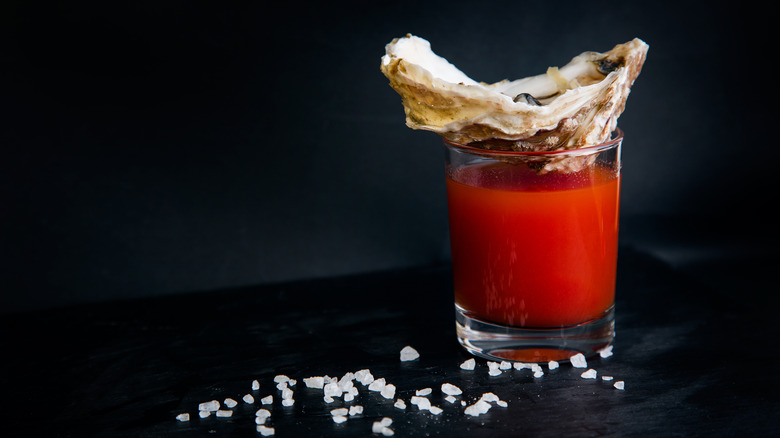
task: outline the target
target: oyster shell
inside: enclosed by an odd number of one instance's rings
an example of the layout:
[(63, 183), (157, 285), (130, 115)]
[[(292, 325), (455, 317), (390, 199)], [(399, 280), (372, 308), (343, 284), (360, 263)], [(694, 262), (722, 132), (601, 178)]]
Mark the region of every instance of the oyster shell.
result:
[(491, 84), (474, 81), (445, 59), (435, 54), (426, 40), (409, 34), (388, 44), (381, 62), (381, 70), (402, 98), (409, 128), (433, 131), (452, 142), (490, 149), (546, 151), (572, 149), (606, 142), (616, 127), (618, 118), (624, 109), (629, 92), (645, 61), (648, 45), (638, 38), (618, 46), (605, 53), (583, 52), (561, 68), (551, 67), (543, 74), (512, 81), (506, 80)]

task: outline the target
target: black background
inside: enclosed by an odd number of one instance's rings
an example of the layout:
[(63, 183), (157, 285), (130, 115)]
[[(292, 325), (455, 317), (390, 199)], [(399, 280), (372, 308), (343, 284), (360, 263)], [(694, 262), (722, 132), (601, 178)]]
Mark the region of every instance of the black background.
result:
[[(410, 33), (429, 39), (435, 51), (475, 79), (489, 82), (538, 74), (586, 50), (603, 51), (638, 36), (650, 44), (647, 63), (635, 85), (619, 125), (625, 131), (621, 240), (651, 245), (672, 264), (706, 259), (725, 250), (747, 265), (754, 254), (771, 251), (768, 235), (776, 195), (769, 184), (776, 159), (772, 103), (776, 91), (771, 66), (769, 13), (742, 1), (722, 6), (689, 1), (663, 2), (330, 2), (321, 4), (245, 2), (201, 4), (190, 2), (40, 2), (5, 1), (0, 8), (0, 110), (2, 114), (0, 173), (0, 272), (3, 278), (0, 312), (106, 300), (343, 275), (446, 263), (449, 254), (441, 145), (437, 135), (406, 129), (400, 100), (379, 71), (379, 61), (389, 40)], [(694, 251), (677, 250), (682, 241), (697, 243)], [(732, 271), (732, 276), (753, 275), (755, 271)]]

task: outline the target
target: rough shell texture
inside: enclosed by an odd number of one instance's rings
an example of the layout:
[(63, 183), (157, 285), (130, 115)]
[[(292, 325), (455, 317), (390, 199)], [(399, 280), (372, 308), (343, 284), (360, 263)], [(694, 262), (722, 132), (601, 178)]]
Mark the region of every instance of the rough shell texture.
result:
[(381, 70), (402, 98), (407, 124), (411, 128), (433, 131), (453, 142), (491, 149), (546, 151), (572, 149), (602, 143), (608, 139), (617, 126), (617, 119), (624, 109), (629, 92), (645, 61), (648, 45), (639, 39), (618, 45), (606, 53), (584, 52), (562, 68), (550, 67), (545, 74), (512, 81), (505, 80), (490, 84), (475, 81), (432, 51), (429, 42), (416, 36), (408, 35), (388, 43), (381, 61)]

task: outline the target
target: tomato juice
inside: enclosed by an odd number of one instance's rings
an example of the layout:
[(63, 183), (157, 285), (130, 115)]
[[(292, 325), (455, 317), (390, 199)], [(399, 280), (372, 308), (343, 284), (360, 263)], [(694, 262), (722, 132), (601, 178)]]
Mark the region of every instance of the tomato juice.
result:
[(613, 306), (616, 274), (620, 179), (617, 170), (602, 168), (596, 163), (572, 173), (539, 173), (523, 163), (493, 162), (448, 169), (446, 182), (448, 201), (455, 302), (469, 317), (500, 325), (527, 328), (545, 328), (571, 326), (599, 318)]

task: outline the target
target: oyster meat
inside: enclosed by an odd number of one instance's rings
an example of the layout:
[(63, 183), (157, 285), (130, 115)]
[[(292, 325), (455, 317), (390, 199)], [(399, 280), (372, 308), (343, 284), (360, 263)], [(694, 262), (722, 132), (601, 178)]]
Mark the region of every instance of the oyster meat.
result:
[(428, 41), (416, 36), (408, 35), (390, 42), (381, 61), (381, 70), (402, 99), (409, 128), (433, 131), (452, 142), (490, 149), (547, 151), (573, 149), (606, 142), (616, 127), (618, 118), (624, 109), (629, 92), (645, 61), (648, 45), (639, 38), (619, 45), (607, 52), (583, 52), (561, 68), (551, 67), (543, 74), (516, 80), (504, 80), (490, 84), (475, 81), (446, 60), (433, 52)]

